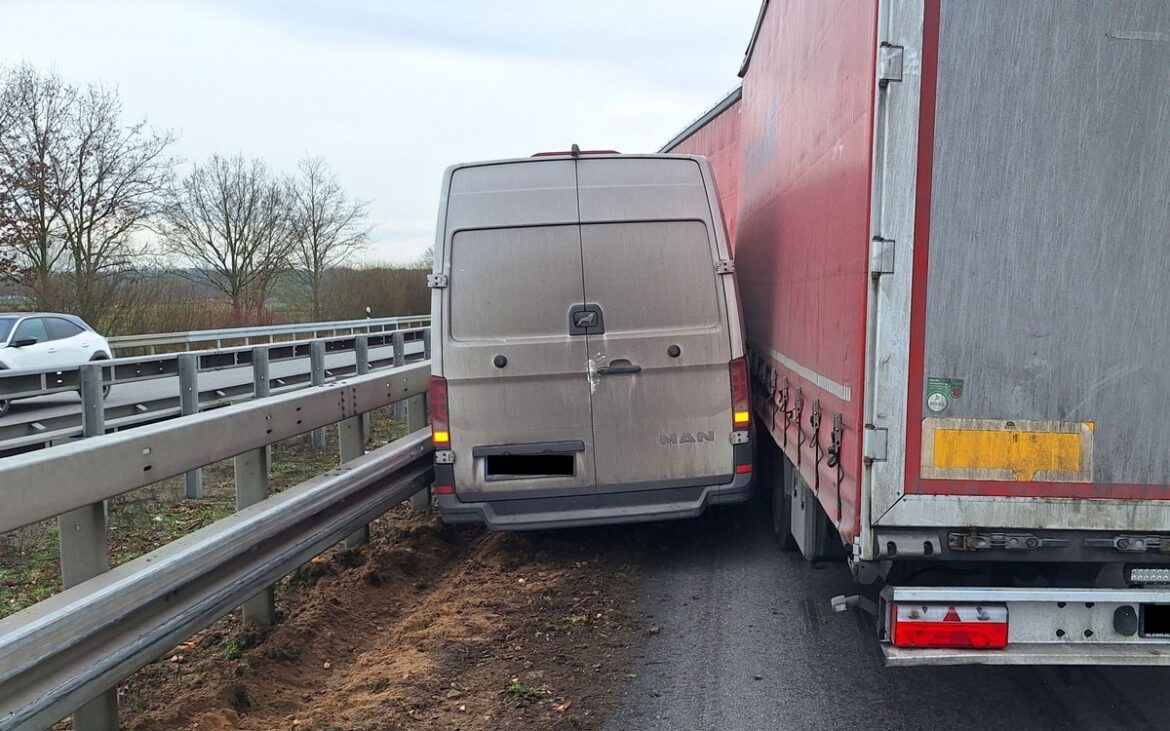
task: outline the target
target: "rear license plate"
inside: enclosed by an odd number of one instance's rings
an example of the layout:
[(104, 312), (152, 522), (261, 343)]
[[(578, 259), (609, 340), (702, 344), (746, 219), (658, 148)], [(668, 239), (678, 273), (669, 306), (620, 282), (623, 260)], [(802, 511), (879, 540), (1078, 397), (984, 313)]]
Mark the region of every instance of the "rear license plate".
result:
[(1144, 637), (1163, 638), (1170, 638), (1170, 604), (1143, 604), (1140, 606), (1141, 626), (1140, 635)]

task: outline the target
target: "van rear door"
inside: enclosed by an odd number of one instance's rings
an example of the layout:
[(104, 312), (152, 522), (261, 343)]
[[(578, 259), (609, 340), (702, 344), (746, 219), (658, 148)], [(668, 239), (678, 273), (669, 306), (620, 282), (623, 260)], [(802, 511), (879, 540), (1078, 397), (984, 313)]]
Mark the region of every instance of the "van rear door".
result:
[(574, 162), (545, 160), (456, 168), (449, 185), (445, 248), (450, 276), (443, 314), (449, 332), (443, 343), (443, 373), (447, 381), (452, 449), (455, 453), (455, 484), (460, 495), (468, 499), (504, 499), (592, 492), (594, 483), (590, 393), (585, 373), (587, 340), (570, 335), (570, 312), (583, 301)]
[(731, 359), (728, 306), (723, 279), (714, 273), (723, 237), (717, 234), (701, 169), (695, 160), (626, 157), (580, 159), (577, 164), (585, 302), (597, 305), (603, 315), (604, 333), (588, 335), (598, 490), (652, 488), (663, 482), (705, 484), (730, 480), (734, 471), (729, 363)]

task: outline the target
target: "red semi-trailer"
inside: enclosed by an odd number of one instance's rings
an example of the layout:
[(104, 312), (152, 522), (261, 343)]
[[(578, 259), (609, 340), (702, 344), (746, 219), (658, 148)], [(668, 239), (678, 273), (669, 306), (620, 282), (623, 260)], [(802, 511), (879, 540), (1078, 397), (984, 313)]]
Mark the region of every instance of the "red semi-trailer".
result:
[[(837, 608), (860, 605), (872, 609), (887, 663), (1170, 664), (1170, 287), (1170, 96), (1170, 3), (1120, 0), (1068, 3), (1007, 0), (772, 0), (763, 4), (742, 68), (742, 99), (735, 105), (739, 142), (735, 253), (753, 367), (757, 424), (761, 433), (760, 471), (772, 490), (776, 537), (814, 561), (843, 556), (861, 583), (882, 583), (875, 608), (866, 597), (836, 598)], [(704, 154), (705, 140), (721, 138), (696, 128), (674, 147)]]
[(688, 154), (701, 154), (709, 158), (714, 176), (729, 240), (734, 248), (740, 172), (740, 158), (741, 144), (739, 116), (741, 89), (736, 88), (660, 149), (659, 153)]

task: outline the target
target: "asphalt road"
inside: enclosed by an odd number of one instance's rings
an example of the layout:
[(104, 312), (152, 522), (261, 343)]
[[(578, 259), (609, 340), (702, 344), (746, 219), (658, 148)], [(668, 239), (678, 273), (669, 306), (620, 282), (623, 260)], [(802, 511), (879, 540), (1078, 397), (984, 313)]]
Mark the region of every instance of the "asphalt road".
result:
[[(0, 425), (28, 421), (33, 418), (46, 418), (80, 411), (80, 398), (78, 394), (69, 392), (13, 402), (7, 415), (0, 420)], [(178, 379), (173, 377), (148, 380), (136, 383), (113, 386), (106, 402), (107, 407), (130, 404), (178, 395)], [(251, 383), (253, 379), (250, 366), (200, 373), (199, 382), (201, 390)], [(271, 363), (270, 370), (273, 378), (307, 373), (309, 369), (309, 358), (304, 358), (293, 361)], [(340, 352), (326, 355), (326, 368), (354, 364), (354, 352)], [(375, 360), (391, 358), (393, 351), (392, 347), (370, 348), (370, 359)], [(407, 343), (407, 355), (421, 351), (421, 343)]]
[(678, 523), (664, 529), (660, 564), (656, 564), (639, 600), (648, 622), (661, 630), (647, 638), (620, 710), (606, 726), (606, 731), (817, 729), (1011, 729), (1019, 731), (1046, 729), (1170, 729), (1165, 694), (1170, 684), (1170, 668), (1079, 668), (983, 666), (885, 669), (870, 620), (862, 612), (833, 613), (828, 602), (833, 595), (859, 593), (844, 566), (811, 567), (796, 553), (781, 552), (771, 539), (768, 506), (762, 502), (711, 509), (703, 519)]

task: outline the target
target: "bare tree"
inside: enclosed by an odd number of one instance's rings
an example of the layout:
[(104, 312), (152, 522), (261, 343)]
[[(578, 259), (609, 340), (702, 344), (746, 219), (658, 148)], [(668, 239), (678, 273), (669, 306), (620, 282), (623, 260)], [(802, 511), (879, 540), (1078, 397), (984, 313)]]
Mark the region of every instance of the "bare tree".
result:
[(434, 246), (432, 245), (410, 265), (409, 269), (424, 270), (429, 272), (433, 269), (434, 261)]
[(165, 155), (174, 138), (170, 133), (154, 133), (143, 122), (122, 126), (122, 106), (116, 92), (92, 86), (80, 91), (52, 73), (43, 73), (26, 64), (4, 75), (0, 94), (0, 243), (0, 279), (25, 285), (39, 308), (67, 310), (104, 325), (114, 309), (114, 299), (126, 286), (121, 274), (140, 267), (143, 248), (135, 239), (156, 211), (174, 162)]
[(293, 253), (294, 267), (307, 286), (310, 299), (312, 319), (319, 320), (322, 316), (322, 296), (323, 278), (327, 271), (345, 263), (355, 253), (367, 244), (371, 227), (365, 223), (368, 203), (349, 198), (322, 158), (306, 158), (298, 164), (298, 174), (288, 182), (291, 201), (295, 245)]
[(51, 309), (56, 303), (53, 271), (66, 250), (61, 236), (60, 218), (52, 202), (59, 194), (54, 165), (63, 155), (70, 112), (76, 100), (76, 92), (55, 74), (41, 74), (27, 63), (5, 74), (0, 92), (0, 107), (4, 122), (0, 127), (0, 191), (4, 192), (0, 206), (0, 233), (8, 245), (11, 263), (6, 269), (6, 279), (27, 285), (38, 308)]
[(109, 318), (114, 300), (125, 286), (121, 275), (137, 270), (145, 259), (145, 246), (136, 236), (161, 209), (163, 195), (172, 176), (174, 161), (165, 153), (175, 140), (171, 133), (153, 131), (142, 121), (123, 127), (120, 120), (123, 107), (116, 93), (93, 85), (77, 97), (69, 116), (67, 142), (53, 168), (57, 177), (53, 207), (58, 216), (66, 253), (66, 276), (73, 312), (94, 322)]
[(174, 189), (163, 217), (162, 234), (168, 249), (189, 264), (191, 275), (224, 293), (232, 304), (234, 318), (240, 323), (250, 310), (262, 310), (267, 295), (279, 274), (288, 270), (295, 243), (284, 188), (269, 172), (267, 167), (260, 159), (246, 160), (241, 155), (225, 158), (214, 154), (203, 166), (196, 166)]

